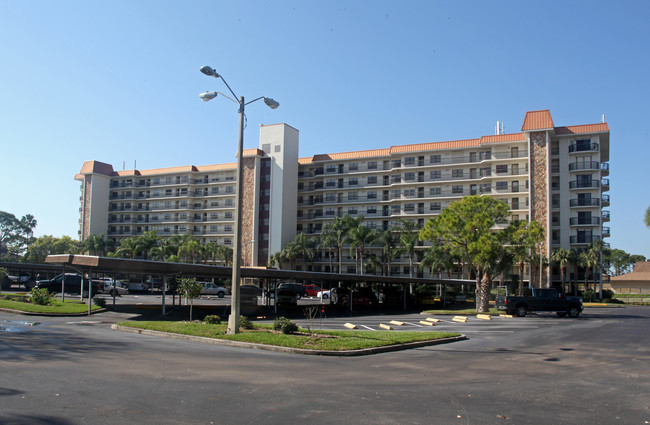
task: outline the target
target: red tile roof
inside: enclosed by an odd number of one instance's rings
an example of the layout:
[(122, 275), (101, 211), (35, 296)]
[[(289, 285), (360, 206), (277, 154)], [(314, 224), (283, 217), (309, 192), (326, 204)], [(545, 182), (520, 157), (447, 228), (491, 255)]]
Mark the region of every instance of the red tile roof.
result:
[(545, 130), (554, 128), (553, 121), (550, 114), (550, 112), (547, 108), (546, 110), (532, 111), (527, 112), (522, 127), (521, 131)]
[(580, 125), (561, 127), (556, 127), (555, 130), (556, 135), (561, 135), (580, 134), (591, 133), (608, 132), (609, 128), (607, 123), (599, 123), (597, 124), (590, 124)]

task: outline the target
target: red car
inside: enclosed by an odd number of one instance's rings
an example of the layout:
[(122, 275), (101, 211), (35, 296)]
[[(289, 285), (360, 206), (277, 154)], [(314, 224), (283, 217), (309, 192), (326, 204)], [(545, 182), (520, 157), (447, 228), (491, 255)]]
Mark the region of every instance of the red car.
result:
[(304, 292), (309, 296), (317, 296), (317, 293), (322, 290), (321, 289), (319, 286), (315, 285), (303, 285)]

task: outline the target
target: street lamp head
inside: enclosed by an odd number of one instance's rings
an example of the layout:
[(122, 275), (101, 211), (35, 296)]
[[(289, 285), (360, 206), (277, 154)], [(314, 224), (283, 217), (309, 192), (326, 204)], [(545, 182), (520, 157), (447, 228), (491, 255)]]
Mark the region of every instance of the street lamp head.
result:
[(214, 91), (210, 92), (206, 92), (202, 93), (199, 95), (200, 99), (204, 101), (205, 102), (209, 101), (215, 98), (216, 98), (218, 93)]
[(272, 109), (276, 109), (279, 107), (279, 103), (271, 98), (264, 97), (264, 101), (266, 105), (270, 107)]
[(214, 69), (209, 66), (202, 66), (200, 69), (201, 72), (208, 76), (212, 76), (216, 78), (219, 78), (220, 76)]

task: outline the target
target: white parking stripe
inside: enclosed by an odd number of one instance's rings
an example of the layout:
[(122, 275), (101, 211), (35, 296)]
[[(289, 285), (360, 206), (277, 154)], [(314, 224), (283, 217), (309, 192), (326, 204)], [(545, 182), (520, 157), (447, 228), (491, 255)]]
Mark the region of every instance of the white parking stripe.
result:
[(374, 331), (377, 329), (374, 329), (365, 325), (359, 325), (362, 327), (367, 329), (368, 330)]

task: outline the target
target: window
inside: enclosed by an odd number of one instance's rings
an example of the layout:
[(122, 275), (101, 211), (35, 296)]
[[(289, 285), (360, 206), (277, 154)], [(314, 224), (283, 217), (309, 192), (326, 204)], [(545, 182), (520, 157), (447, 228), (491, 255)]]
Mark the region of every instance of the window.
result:
[(326, 172), (329, 173), (335, 173), (336, 171), (336, 166), (334, 165), (328, 165), (326, 168)]
[(218, 231), (218, 226), (216, 225), (210, 225), (209, 230), (210, 228), (210, 232), (215, 233)]
[(349, 207), (348, 210), (348, 214), (352, 215), (356, 215), (357, 213), (357, 208), (355, 207)]
[(326, 186), (329, 187), (335, 187), (336, 185), (336, 180), (334, 179), (330, 179), (326, 180)]
[(463, 192), (463, 186), (461, 185), (453, 185), (452, 188), (452, 194), (462, 194)]
[(218, 213), (216, 212), (210, 214), (210, 219), (214, 220), (218, 219)]
[(219, 193), (219, 187), (212, 187), (211, 189), (211, 193), (214, 195)]
[(211, 207), (217, 207), (219, 206), (219, 202), (217, 201), (211, 201), (210, 204)]
[(406, 157), (404, 160), (404, 164), (407, 165), (415, 165), (415, 157)]
[(367, 184), (377, 184), (377, 176), (371, 176), (367, 178)]
[(392, 205), (391, 208), (391, 212), (394, 214), (399, 214), (400, 212), (400, 205)]
[(325, 196), (325, 201), (328, 202), (335, 202), (336, 200), (336, 195), (332, 193), (326, 193)]
[(357, 171), (358, 169), (358, 163), (350, 163), (349, 166), (349, 171)]
[(430, 195), (440, 195), (441, 193), (441, 188), (439, 187), (431, 187), (429, 193), (430, 191)]
[(226, 186), (226, 193), (234, 193), (234, 187), (232, 186)]
[(506, 181), (502, 181), (504, 182), (496, 182), (496, 190), (499, 191), (507, 191), (508, 189), (508, 182)]
[(433, 180), (437, 180), (441, 179), (441, 171), (437, 170), (438, 171), (431, 171), (430, 174), (430, 179)]
[(391, 178), (392, 183), (400, 183), (401, 181), (401, 175), (399, 174), (395, 175), (392, 175)]
[(508, 165), (506, 164), (504, 165), (496, 165), (496, 173), (499, 174), (507, 174), (508, 172)]
[(348, 182), (349, 185), (358, 185), (358, 179), (356, 178), (350, 178)]
[(172, 194), (172, 189), (166, 189), (165, 192), (165, 196), (171, 196)]
[(415, 189), (405, 189), (404, 192), (404, 196), (407, 197), (415, 197)]
[(397, 168), (401, 167), (401, 160), (397, 159), (398, 160), (392, 160), (392, 166), (393, 168)]
[(371, 191), (367, 193), (367, 199), (376, 199), (377, 197), (377, 192), (373, 191)]
[(232, 232), (232, 225), (225, 225), (224, 227), (224, 231), (228, 232)]
[(367, 207), (367, 214), (376, 214), (377, 212), (377, 208), (373, 206), (374, 207)]
[(441, 203), (439, 202), (431, 202), (430, 205), (430, 211), (437, 212), (441, 211)]
[(233, 206), (234, 202), (233, 199), (226, 199), (225, 204), (227, 206)]
[(463, 169), (453, 169), (452, 172), (452, 178), (462, 178), (463, 176)]
[(432, 164), (436, 164), (441, 163), (441, 155), (437, 154), (435, 155), (430, 155), (430, 163)]
[(398, 190), (392, 190), (391, 193), (391, 199), (397, 199), (401, 197), (401, 190), (397, 189)]
[(327, 208), (325, 211), (325, 215), (330, 216), (336, 215), (335, 214), (335, 209), (333, 208)]
[(377, 169), (377, 162), (375, 161), (371, 161), (369, 162), (368, 163), (367, 168), (370, 170)]
[(224, 245), (231, 245), (232, 243), (231, 239), (229, 238), (225, 238), (224, 241)]
[(409, 203), (404, 205), (404, 211), (407, 212), (414, 212), (415, 208), (415, 204), (411, 203)]
[(358, 192), (349, 192), (348, 195), (348, 200), (357, 200), (358, 198)]
[(415, 179), (415, 173), (413, 172), (407, 172), (406, 174), (405, 172), (404, 179), (407, 181), (414, 181)]
[(232, 219), (233, 217), (233, 213), (231, 212), (226, 212), (225, 214), (225, 218), (228, 219)]

